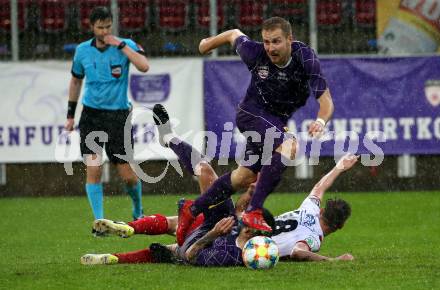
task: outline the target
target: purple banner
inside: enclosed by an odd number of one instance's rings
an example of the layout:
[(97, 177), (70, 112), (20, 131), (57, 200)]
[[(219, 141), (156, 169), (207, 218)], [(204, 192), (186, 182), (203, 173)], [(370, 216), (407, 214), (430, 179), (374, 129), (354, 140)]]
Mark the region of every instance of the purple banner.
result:
[[(329, 132), (320, 142), (320, 156), (332, 156), (336, 154), (336, 147), (344, 147), (345, 141), (345, 150), (360, 154), (374, 154), (372, 149), (379, 148), (385, 155), (402, 154), (440, 154), (440, 57), (356, 58), (321, 59), (322, 69), (327, 79), (335, 107), (333, 118), (327, 126)], [(235, 143), (240, 142), (238, 131), (235, 127), (236, 106), (244, 96), (250, 80), (250, 74), (244, 64), (238, 60), (221, 61), (216, 60), (204, 62), (204, 103), (206, 130), (214, 132), (218, 139), (216, 145), (216, 157), (235, 157)], [(310, 139), (305, 137), (308, 125), (316, 117), (319, 106), (313, 98), (309, 98), (307, 104), (295, 113), (289, 123), (290, 130), (305, 144), (306, 154), (310, 154)], [(226, 123), (231, 121), (234, 125), (231, 152), (220, 150), (221, 139), (230, 129)]]
[(168, 98), (170, 91), (171, 83), (169, 74), (162, 74), (140, 75), (132, 74), (130, 80), (130, 91), (134, 101), (141, 103), (152, 103), (165, 102)]

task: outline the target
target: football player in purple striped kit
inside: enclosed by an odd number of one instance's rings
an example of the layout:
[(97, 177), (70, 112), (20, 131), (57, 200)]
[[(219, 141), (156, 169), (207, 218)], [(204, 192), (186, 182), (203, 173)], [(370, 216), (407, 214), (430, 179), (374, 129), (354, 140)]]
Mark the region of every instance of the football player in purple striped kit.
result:
[[(177, 241), (181, 245), (189, 227), (196, 216), (211, 206), (230, 196), (236, 191), (247, 189), (251, 183), (256, 182), (258, 172), (260, 177), (248, 208), (243, 216), (243, 221), (247, 226), (262, 231), (271, 232), (272, 228), (267, 224), (262, 215), (262, 208), (265, 200), (278, 184), (289, 160), (294, 160), (296, 151), (296, 138), (287, 132), (287, 122), (294, 112), (304, 105), (310, 95), (320, 104), (316, 120), (309, 126), (309, 135), (318, 137), (323, 131), (334, 110), (332, 99), (325, 79), (321, 71), (320, 63), (314, 51), (304, 43), (294, 40), (290, 23), (283, 18), (274, 17), (264, 21), (262, 28), (262, 42), (254, 41), (237, 29), (229, 30), (212, 37), (201, 40), (199, 50), (204, 55), (225, 44), (231, 44), (248, 68), (252, 76), (245, 96), (237, 108), (236, 124), (241, 132), (258, 132), (260, 140), (255, 141), (247, 137), (245, 162), (236, 169), (218, 178), (211, 187), (192, 204), (184, 204), (179, 213), (179, 220), (177, 234)], [(251, 157), (258, 156), (258, 161), (251, 164)]]

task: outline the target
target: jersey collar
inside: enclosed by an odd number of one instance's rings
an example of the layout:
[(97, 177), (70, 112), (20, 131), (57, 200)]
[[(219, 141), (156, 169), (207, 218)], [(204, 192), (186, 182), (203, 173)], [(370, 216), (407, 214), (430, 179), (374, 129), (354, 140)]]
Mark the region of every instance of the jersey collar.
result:
[(276, 64), (273, 64), (279, 68), (285, 68), (290, 64), (292, 60), (292, 56), (291, 55), (288, 61), (284, 66), (280, 66)]
[(91, 46), (95, 47), (98, 51), (102, 53), (102, 52), (106, 51), (109, 47), (108, 44), (106, 47), (102, 48), (98, 48), (96, 45), (96, 38), (93, 38), (91, 42)]

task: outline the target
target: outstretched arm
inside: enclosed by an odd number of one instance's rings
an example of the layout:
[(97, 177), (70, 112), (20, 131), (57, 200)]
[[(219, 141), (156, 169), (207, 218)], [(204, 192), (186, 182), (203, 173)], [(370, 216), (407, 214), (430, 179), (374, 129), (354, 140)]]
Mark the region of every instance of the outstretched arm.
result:
[(201, 54), (207, 54), (211, 52), (212, 50), (217, 48), (225, 44), (235, 45), (234, 44), (235, 41), (239, 36), (244, 35), (239, 29), (232, 29), (234, 30), (229, 30), (208, 38), (202, 39), (199, 45), (199, 50)]
[(322, 119), (326, 122), (328, 122), (332, 116), (334, 111), (334, 106), (331, 95), (329, 89), (326, 89), (322, 95), (317, 100), (319, 104), (318, 118)]
[(334, 106), (330, 92), (328, 87), (323, 93), (317, 100), (319, 104), (319, 109), (316, 121), (313, 122), (309, 127), (309, 134), (314, 137), (318, 137), (322, 135), (324, 131), (325, 126), (332, 116), (334, 111)]
[(298, 242), (295, 246), (290, 257), (292, 260), (297, 261), (339, 261), (337, 260), (345, 261), (349, 261), (354, 260), (354, 258), (351, 254), (347, 253), (343, 255), (334, 258), (321, 255), (311, 252), (306, 244), (302, 242)]
[(322, 201), (323, 196), (325, 192), (334, 182), (339, 175), (343, 172), (352, 168), (357, 161), (358, 161), (359, 157), (352, 154), (346, 154), (341, 158), (333, 169), (327, 174), (323, 177), (321, 179), (314, 187), (308, 197), (315, 197)]

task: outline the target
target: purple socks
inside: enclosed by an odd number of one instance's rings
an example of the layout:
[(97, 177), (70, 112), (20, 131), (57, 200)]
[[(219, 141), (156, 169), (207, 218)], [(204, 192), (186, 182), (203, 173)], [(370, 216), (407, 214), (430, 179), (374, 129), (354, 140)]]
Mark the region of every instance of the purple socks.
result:
[(287, 166), (282, 162), (282, 155), (277, 152), (273, 152), (270, 165), (263, 165), (260, 172), (260, 176), (258, 181), (249, 206), (247, 211), (251, 211), (257, 209), (261, 209), (267, 196), (273, 191), (278, 184), (281, 179), (282, 175), (285, 170)]
[(195, 175), (194, 171), (194, 167), (202, 160), (201, 154), (189, 144), (178, 138), (174, 137), (169, 143), (169, 147), (175, 152), (179, 159), (180, 164), (189, 172), (193, 175)]
[(217, 179), (206, 192), (196, 199), (194, 203), (191, 207), (191, 211), (194, 216), (196, 216), (203, 211), (209, 208), (210, 206), (215, 205), (224, 201), (232, 195), (235, 191), (232, 186), (231, 181), (231, 174), (230, 172), (222, 176)]

